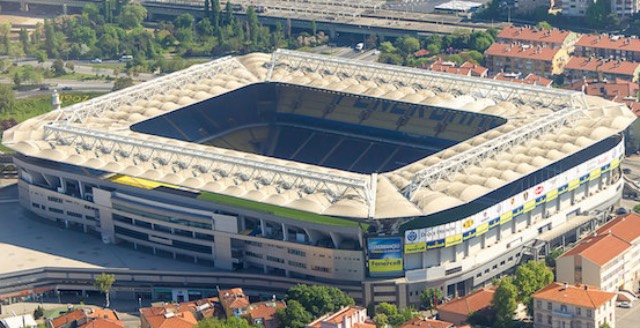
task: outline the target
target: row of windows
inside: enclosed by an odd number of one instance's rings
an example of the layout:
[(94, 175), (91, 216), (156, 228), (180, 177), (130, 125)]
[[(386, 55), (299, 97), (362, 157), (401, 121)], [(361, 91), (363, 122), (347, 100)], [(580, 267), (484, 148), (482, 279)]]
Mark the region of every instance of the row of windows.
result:
[(294, 249), (289, 248), (288, 251), (289, 254), (291, 254), (304, 257), (305, 255), (306, 257), (306, 252), (300, 250)]
[(63, 203), (63, 199), (56, 197), (52, 196), (48, 196), (47, 199), (52, 202)]
[[(178, 248), (190, 251), (207, 254), (212, 254), (212, 247), (185, 242), (177, 240), (172, 240), (172, 246)], [(143, 233), (118, 226), (115, 227), (115, 233), (123, 235), (141, 240), (147, 241), (149, 238), (148, 234)]]
[[(121, 222), (156, 231), (193, 238), (194, 236), (193, 232), (185, 230), (175, 228), (173, 229), (167, 226), (162, 225), (158, 224), (151, 224), (151, 223), (139, 220), (135, 220), (131, 218), (116, 214), (113, 214), (113, 219), (116, 221)], [(213, 235), (196, 232), (195, 237), (196, 239), (213, 241), (216, 239)]]
[(124, 211), (144, 217), (176, 224), (209, 230), (213, 230), (213, 225), (209, 223), (205, 223), (188, 220), (183, 218), (179, 218), (152, 213), (132, 208), (118, 204), (114, 204), (113, 207), (115, 209)]
[(274, 262), (280, 263), (284, 263), (284, 260), (282, 259), (267, 255), (266, 258), (268, 260)]
[(327, 273), (331, 272), (330, 268), (323, 267), (314, 265), (314, 266), (311, 267), (312, 270), (322, 272), (327, 272)]
[(302, 268), (306, 269), (306, 264), (299, 262), (289, 260), (288, 263), (291, 266), (295, 267)]

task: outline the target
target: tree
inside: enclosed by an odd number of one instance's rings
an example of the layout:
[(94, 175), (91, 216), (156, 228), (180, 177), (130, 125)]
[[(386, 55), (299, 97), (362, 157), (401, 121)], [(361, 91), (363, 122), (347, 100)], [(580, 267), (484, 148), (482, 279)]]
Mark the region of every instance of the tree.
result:
[(115, 275), (111, 274), (102, 273), (95, 277), (94, 285), (103, 293), (105, 294), (105, 307), (108, 308), (110, 307), (110, 302), (109, 293), (111, 288), (115, 281)]
[(443, 297), (442, 292), (439, 288), (426, 288), (421, 291), (420, 297), (421, 305), (424, 308), (428, 310), (435, 308), (437, 304), (434, 302), (441, 302)]
[(418, 39), (414, 37), (406, 36), (404, 37), (398, 38), (396, 42), (396, 47), (405, 54), (411, 54), (419, 50), (420, 50), (420, 43)]
[(397, 50), (393, 45), (391, 42), (387, 41), (380, 43), (380, 48), (381, 52), (386, 53), (393, 53), (397, 52)]
[(131, 29), (136, 28), (141, 26), (141, 24), (147, 16), (147, 10), (142, 5), (138, 4), (129, 4), (122, 7), (122, 12), (118, 15), (116, 19), (121, 27), (125, 29)]
[(287, 308), (278, 308), (276, 312), (276, 319), (280, 327), (295, 328), (303, 328), (314, 319), (314, 316), (307, 311), (305, 309), (299, 302), (291, 298), (287, 303)]
[(177, 16), (174, 22), (175, 27), (180, 28), (186, 28), (191, 29), (194, 22), (194, 18), (192, 15), (188, 14), (182, 14), (178, 16)]
[(383, 313), (381, 313), (375, 315), (372, 320), (376, 325), (377, 328), (385, 328), (389, 324), (389, 320), (387, 315)]
[(384, 302), (379, 304), (375, 308), (375, 312), (376, 314), (373, 319), (377, 326), (383, 327), (387, 324), (391, 325), (392, 327), (396, 327), (409, 320), (414, 317), (414, 311), (410, 306), (400, 311), (398, 310), (396, 305)]
[(218, 29), (220, 27), (220, 23), (221, 9), (219, 0), (211, 0), (211, 24), (215, 27), (213, 28)]
[(587, 21), (591, 26), (596, 27), (605, 26), (602, 24), (607, 24), (609, 15), (611, 12), (610, 1), (606, 0), (597, 0), (596, 2), (591, 4), (587, 9), (586, 15)]
[(43, 63), (48, 60), (47, 54), (46, 52), (42, 50), (38, 50), (33, 53), (34, 57), (36, 58), (37, 62), (42, 64)]
[(34, 309), (33, 316), (36, 321), (44, 316), (44, 309), (43, 307), (39, 305)]
[(383, 314), (387, 316), (388, 317), (392, 317), (397, 315), (398, 314), (398, 310), (396, 305), (385, 302), (381, 302), (383, 303), (378, 304), (375, 309), (376, 314)]
[(330, 287), (314, 285), (311, 286), (300, 284), (293, 287), (288, 290), (286, 299), (291, 300), (295, 300), (299, 302), (305, 310), (309, 312), (314, 317), (318, 317), (327, 313), (334, 312), (345, 306), (354, 305), (355, 303), (353, 299), (345, 294), (340, 290), (334, 287)]
[(251, 325), (248, 321), (243, 318), (236, 317), (232, 317), (228, 319), (224, 320), (219, 319), (214, 317), (199, 321), (195, 328), (245, 328), (260, 327), (255, 325)]
[(516, 299), (518, 292), (510, 277), (504, 277), (499, 283), (499, 287), (497, 288), (492, 301), (492, 306), (496, 313), (495, 321), (493, 326), (496, 328), (509, 328), (512, 326), (514, 313), (517, 307)]
[(258, 37), (259, 24), (257, 15), (254, 8), (250, 6), (247, 10), (246, 16), (247, 18), (249, 29), (249, 37), (251, 41), (254, 46), (257, 45)]
[(66, 74), (66, 71), (64, 67), (64, 62), (60, 59), (56, 59), (53, 63), (51, 67), (51, 69), (54, 75), (57, 76), (61, 76)]
[(545, 258), (545, 262), (547, 266), (551, 268), (555, 268), (556, 266), (556, 261), (559, 256), (563, 254), (563, 248), (562, 250), (561, 246), (550, 251)]
[(512, 283), (517, 287), (518, 293), (517, 299), (527, 306), (528, 311), (531, 316), (533, 313), (533, 304), (531, 295), (542, 288), (553, 282), (554, 278), (553, 272), (541, 261), (529, 261), (523, 265), (520, 265), (516, 270), (515, 275)]
[[(0, 84), (0, 111), (1, 111), (5, 112), (13, 109), (15, 105), (15, 93), (11, 86), (8, 84)], [(18, 85), (19, 87), (19, 84), (15, 84)]]
[(230, 1), (227, 1), (225, 7), (225, 18), (224, 23), (225, 25), (229, 25), (233, 23), (234, 20), (233, 11), (232, 5)]
[(605, 323), (601, 324), (599, 328), (611, 328), (610, 324), (607, 322), (603, 322)]

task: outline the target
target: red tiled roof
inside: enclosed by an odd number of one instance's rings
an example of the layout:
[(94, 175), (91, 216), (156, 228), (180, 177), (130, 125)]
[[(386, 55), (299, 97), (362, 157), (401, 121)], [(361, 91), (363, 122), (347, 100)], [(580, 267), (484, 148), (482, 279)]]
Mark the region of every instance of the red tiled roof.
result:
[(55, 328), (59, 327), (76, 320), (80, 320), (84, 318), (86, 313), (82, 310), (76, 310), (71, 312), (70, 312), (60, 316), (56, 318), (51, 321), (52, 326)]
[(420, 49), (422, 50), (416, 51), (413, 55), (416, 57), (421, 57), (429, 55), (430, 53), (429, 51), (425, 49)]
[(488, 68), (469, 62), (465, 62), (459, 67), (464, 68), (471, 68), (472, 76), (480, 76), (485, 74), (488, 72)]
[(454, 74), (463, 75), (470, 76), (468, 75), (476, 76), (480, 76), (486, 73), (488, 69), (484, 67), (470, 62), (466, 62), (459, 66), (457, 66), (454, 62), (444, 61), (439, 59), (431, 65), (429, 70)]
[(629, 243), (615, 236), (607, 234), (587, 238), (583, 240), (575, 247), (562, 255), (560, 257), (567, 257), (577, 255), (584, 257), (601, 266), (605, 265), (623, 252), (631, 247)]
[(112, 321), (112, 320), (96, 318), (85, 324), (78, 326), (78, 328), (123, 328), (124, 324), (120, 321)]
[(222, 304), (226, 304), (230, 308), (244, 308), (250, 305), (249, 301), (241, 288), (234, 288), (232, 289), (219, 291), (219, 294)]
[(640, 89), (640, 84), (626, 80), (617, 78), (613, 81), (601, 82), (577, 81), (565, 87), (565, 89), (581, 91), (588, 95), (603, 97), (607, 99), (620, 100), (629, 97), (635, 97)]
[(538, 291), (531, 296), (534, 298), (565, 304), (574, 305), (587, 308), (596, 309), (598, 308), (611, 299), (615, 298), (617, 294), (598, 290), (590, 286), (586, 290), (582, 284), (569, 285), (565, 289), (563, 284), (554, 282)]
[(263, 302), (259, 303), (251, 304), (247, 312), (253, 320), (254, 319), (261, 318), (266, 321), (274, 320), (275, 314), (278, 308), (282, 308), (286, 307), (285, 303), (281, 301), (275, 301), (277, 302), (270, 301), (266, 301), (268, 302)]
[(477, 311), (491, 306), (491, 302), (496, 291), (487, 289), (480, 289), (463, 297), (457, 298), (438, 306), (438, 310), (465, 315), (465, 316)]
[(520, 74), (515, 74), (517, 75), (506, 73), (501, 72), (492, 77), (495, 80), (499, 80), (531, 85), (535, 85), (549, 87), (553, 81), (549, 79), (544, 78), (534, 74), (529, 74), (523, 79), (519, 78)]
[(151, 328), (193, 328), (193, 326), (197, 324), (197, 320), (191, 312), (187, 311), (188, 312), (181, 312), (166, 316), (163, 314), (159, 315), (145, 316), (145, 318)]
[(357, 323), (353, 325), (353, 328), (376, 328), (376, 325), (372, 322), (365, 322), (363, 323)]
[(512, 44), (494, 43), (485, 51), (485, 55), (490, 55), (502, 57), (523, 58), (546, 61), (552, 61), (554, 57), (560, 49), (553, 49), (549, 47), (542, 47), (526, 45)]
[(640, 63), (618, 60), (612, 60), (598, 59), (583, 57), (577, 57), (573, 56), (565, 66), (565, 70), (569, 69), (609, 73), (628, 75), (632, 75)]
[(350, 317), (357, 313), (358, 311), (363, 310), (363, 308), (355, 306), (349, 306), (337, 312), (325, 320), (325, 322), (326, 322), (338, 325), (344, 322), (345, 318)]
[(520, 27), (510, 26), (501, 30), (497, 37), (500, 38), (521, 41), (525, 43), (528, 41), (545, 42), (549, 43), (562, 44), (571, 32), (557, 29), (547, 30), (528, 27)]
[(416, 327), (425, 328), (446, 328), (455, 327), (453, 323), (448, 322), (444, 321), (428, 319), (420, 317), (416, 317), (400, 325), (399, 328), (412, 328)]
[[(109, 322), (109, 327), (124, 327), (123, 323), (119, 319), (114, 311), (103, 309), (94, 308), (90, 309), (81, 309), (73, 311), (58, 317), (52, 320), (51, 323), (54, 328), (61, 327), (75, 321), (81, 322), (83, 324), (89, 321), (104, 321)], [(107, 323), (101, 323), (106, 327)]]
[(640, 237), (640, 215), (634, 213), (625, 215), (619, 216), (610, 221), (597, 230), (597, 234), (608, 234), (609, 230), (615, 236), (629, 243), (633, 243), (636, 239)]
[(609, 49), (629, 51), (640, 51), (640, 39), (634, 38), (628, 38), (603, 35), (584, 35), (577, 41), (576, 46), (590, 47), (593, 48)]

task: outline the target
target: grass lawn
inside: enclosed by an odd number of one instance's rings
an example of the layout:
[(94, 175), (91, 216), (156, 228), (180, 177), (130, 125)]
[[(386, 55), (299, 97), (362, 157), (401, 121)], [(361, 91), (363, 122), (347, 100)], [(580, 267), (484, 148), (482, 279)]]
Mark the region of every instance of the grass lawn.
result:
[[(31, 118), (51, 111), (50, 95), (40, 95), (26, 98), (16, 99), (16, 106), (12, 109), (0, 111), (0, 120), (14, 119), (19, 123)], [(96, 92), (61, 92), (60, 97), (63, 107), (64, 107), (102, 95), (104, 93)], [(5, 146), (0, 147), (0, 151), (9, 152), (14, 152)], [(2, 130), (0, 130), (0, 142), (1, 138)]]
[(102, 76), (97, 76), (94, 74), (72, 73), (68, 74), (67, 74), (59, 76), (54, 76), (50, 79), (63, 80), (83, 81), (90, 80), (101, 80), (105, 78), (101, 77)]
[[(360, 223), (349, 220), (315, 214), (294, 209), (285, 208), (268, 204), (261, 203), (238, 198), (229, 196), (206, 192), (202, 192), (198, 197), (198, 199), (213, 202), (219, 204), (226, 205), (248, 209), (297, 220), (325, 225), (340, 226), (357, 227)], [(368, 224), (362, 224), (364, 230), (366, 230)]]
[(46, 310), (44, 316), (47, 318), (55, 318), (63, 314), (68, 312), (68, 308), (66, 306), (64, 307), (57, 308)]

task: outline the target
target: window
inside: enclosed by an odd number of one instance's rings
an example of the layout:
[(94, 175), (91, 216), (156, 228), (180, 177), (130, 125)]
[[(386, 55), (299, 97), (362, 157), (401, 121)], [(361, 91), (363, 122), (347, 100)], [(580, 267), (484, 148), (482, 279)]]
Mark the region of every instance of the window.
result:
[(580, 307), (576, 307), (576, 313), (579, 317), (581, 314), (581, 308)]
[(274, 262), (280, 263), (284, 263), (284, 260), (282, 259), (267, 255), (266, 258), (268, 260)]
[(69, 211), (67, 211), (67, 215), (71, 216), (72, 217), (81, 218), (83, 217), (82, 214), (77, 213)]
[(552, 310), (552, 304), (553, 303), (549, 302), (547, 304), (547, 310), (550, 310), (548, 311)]
[(34, 202), (33, 204), (32, 202), (32, 206), (36, 208), (40, 208), (40, 205), (39, 204)]
[(552, 323), (552, 318), (549, 314), (547, 317), (547, 324), (551, 325)]
[(289, 254), (291, 254), (299, 256), (306, 256), (306, 252), (300, 250), (294, 249), (289, 248), (288, 251)]
[(541, 300), (537, 300), (536, 302), (536, 306), (538, 309), (542, 309), (542, 304)]
[(567, 313), (567, 306), (563, 304), (564, 305), (561, 305), (560, 309), (562, 313)]
[(588, 309), (587, 308), (586, 315), (588, 318), (592, 318), (592, 310)]
[(288, 263), (291, 267), (292, 266), (300, 268), (306, 268), (306, 264), (294, 261), (289, 260)]
[(54, 213), (63, 214), (64, 212), (63, 210), (55, 208), (50, 207), (49, 210), (49, 211)]
[(63, 200), (60, 198), (52, 196), (48, 196), (47, 199), (52, 202), (63, 203)]
[(325, 267), (317, 266), (313, 265), (315, 266), (312, 266), (312, 270), (323, 272), (330, 272), (330, 269)]

